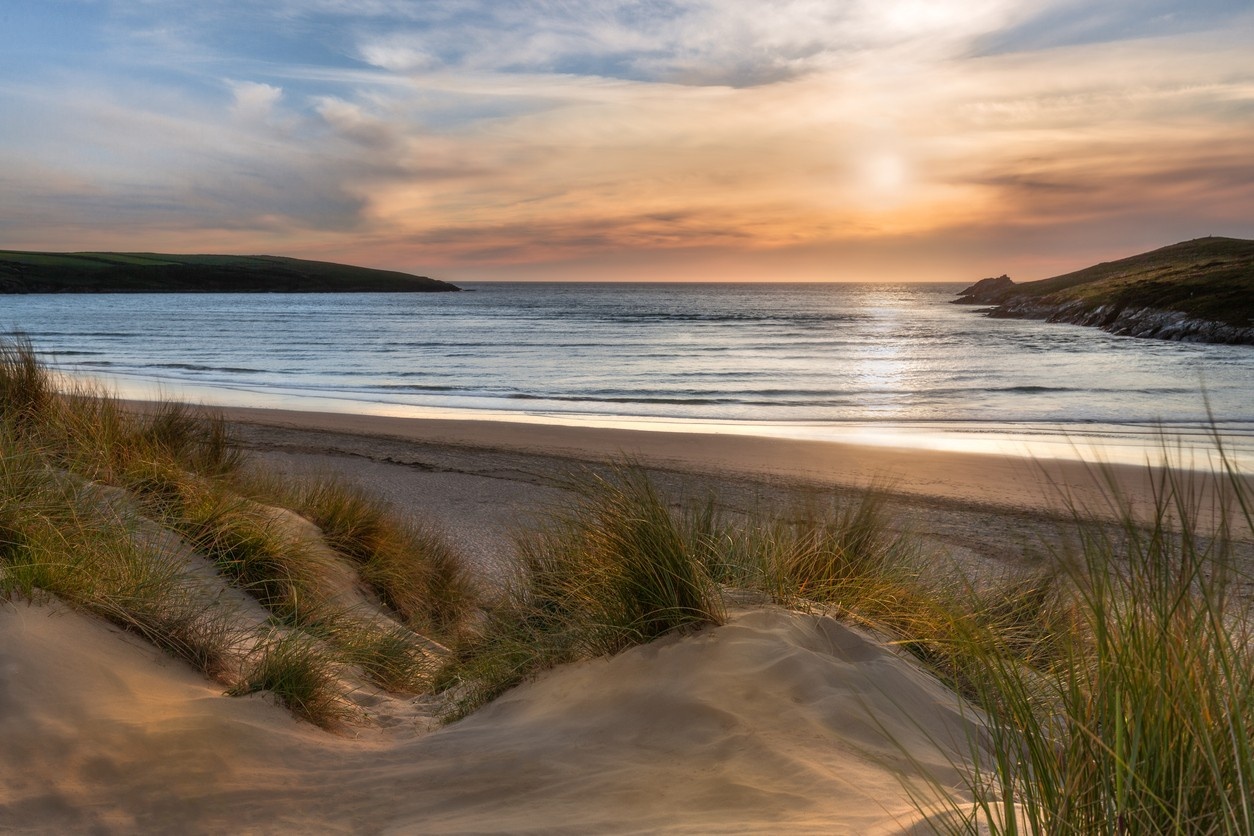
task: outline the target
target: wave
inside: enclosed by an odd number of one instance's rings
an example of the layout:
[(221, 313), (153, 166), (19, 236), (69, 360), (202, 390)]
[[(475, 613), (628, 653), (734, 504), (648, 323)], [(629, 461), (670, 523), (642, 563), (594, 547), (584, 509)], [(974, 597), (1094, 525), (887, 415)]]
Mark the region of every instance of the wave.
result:
[(148, 335), (134, 332), (100, 331), (40, 331), (30, 329), (18, 332), (32, 339), (49, 337), (68, 338), (134, 338), (143, 337)]
[(266, 372), (259, 369), (245, 367), (217, 366), (187, 363), (159, 363), (148, 366), (148, 368), (195, 371), (222, 372), (234, 374), (262, 374)]
[(1061, 423), (1204, 420), (1201, 378), (1215, 415), (1223, 419), (1254, 421), (1254, 354), (1242, 347), (1169, 345), (1143, 341), (1108, 342), (1098, 331), (1059, 332), (1047, 323), (980, 320), (932, 288), (818, 287), (512, 285), (432, 300), (391, 297), (322, 297), (314, 304), (292, 297), (147, 297), (119, 303), (100, 297), (6, 299), (5, 313), (58, 368), (282, 397), (324, 397), (392, 404), (554, 414), (621, 415), (745, 421), (795, 420), (831, 425), (846, 420), (1034, 420)]

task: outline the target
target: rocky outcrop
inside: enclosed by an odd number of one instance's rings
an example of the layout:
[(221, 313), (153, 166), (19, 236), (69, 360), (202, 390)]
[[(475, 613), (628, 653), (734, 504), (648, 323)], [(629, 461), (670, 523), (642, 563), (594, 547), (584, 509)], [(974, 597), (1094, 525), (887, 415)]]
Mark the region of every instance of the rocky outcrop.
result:
[(1116, 335), (1201, 343), (1254, 345), (1254, 327), (1242, 327), (1190, 317), (1183, 312), (1115, 304), (1090, 305), (1081, 300), (1059, 301), (1048, 298), (1018, 297), (1001, 304), (986, 312), (990, 318), (1036, 319), (1051, 322), (1097, 327)]
[(1013, 293), (1016, 284), (1005, 274), (998, 277), (983, 279), (961, 291), (958, 299), (952, 301), (952, 304), (975, 305), (996, 305), (1006, 300)]
[(1254, 241), (1207, 236), (1042, 280), (1016, 284), (1006, 276), (984, 279), (962, 290), (954, 304), (983, 305), (982, 313), (995, 318), (1027, 318), (1097, 327), (1118, 335), (1181, 341), (1254, 345)]

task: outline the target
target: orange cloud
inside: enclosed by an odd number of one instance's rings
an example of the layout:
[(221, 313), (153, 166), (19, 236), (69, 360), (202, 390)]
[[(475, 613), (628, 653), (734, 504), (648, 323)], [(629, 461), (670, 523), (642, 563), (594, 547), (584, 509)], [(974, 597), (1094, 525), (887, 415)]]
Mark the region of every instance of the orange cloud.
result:
[[(784, 3), (770, 16), (749, 0), (678, 2), (621, 14), (531, 0), (517, 7), (486, 3), (476, 15), (456, 14), (459, 3), (370, 6), (390, 25), (342, 27), (364, 65), (223, 62), (221, 75), (201, 80), (195, 94), (137, 73), (58, 88), (10, 81), (0, 89), (6, 112), (23, 115), (0, 129), (1, 230), (9, 247), (275, 251), (460, 277), (627, 276), (636, 268), (655, 276), (963, 278), (968, 270), (1051, 269), (1058, 251), (1107, 257), (1200, 234), (1253, 234), (1254, 190), (1247, 154), (1254, 143), (1254, 17), (1237, 15), (1218, 28), (1121, 40), (1090, 21), (1090, 42), (1032, 29), (1037, 17), (1010, 1)], [(308, 3), (282, 0), (283, 16), (314, 19)], [(342, 21), (354, 5), (321, 1), (317, 12)], [(1040, 13), (1075, 16), (1078, 6), (1046, 3)]]

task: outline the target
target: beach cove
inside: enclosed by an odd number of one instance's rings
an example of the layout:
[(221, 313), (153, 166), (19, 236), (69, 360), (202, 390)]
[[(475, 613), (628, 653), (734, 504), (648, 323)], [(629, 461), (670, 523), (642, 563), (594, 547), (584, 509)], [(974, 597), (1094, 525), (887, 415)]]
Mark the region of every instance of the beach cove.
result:
[(0, 65), (0, 689), (0, 832), (39, 834), (880, 834), (886, 836), (1254, 835), (1254, 49), (1250, 3), (1014, 2), (523, 2), (79, 0), (5, 5)]

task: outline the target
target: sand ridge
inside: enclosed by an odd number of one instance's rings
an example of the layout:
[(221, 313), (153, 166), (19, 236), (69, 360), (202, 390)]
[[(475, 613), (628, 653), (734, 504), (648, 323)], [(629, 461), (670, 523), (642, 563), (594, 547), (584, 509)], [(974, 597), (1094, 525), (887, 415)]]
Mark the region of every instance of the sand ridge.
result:
[(735, 613), (726, 626), (666, 639), (610, 658), (567, 666), (513, 691), (474, 716), (416, 740), (352, 739), (315, 730), (260, 697), (229, 699), (189, 669), (108, 625), (59, 605), (0, 604), (0, 669), (4, 672), (0, 729), (6, 744), (0, 752), (0, 828), (22, 832), (78, 831), (503, 833), (534, 832), (734, 832), (905, 833), (917, 817), (898, 777), (927, 767), (948, 784), (958, 783), (949, 762), (964, 758), (978, 720), (939, 684), (872, 638), (830, 618), (761, 607)]

